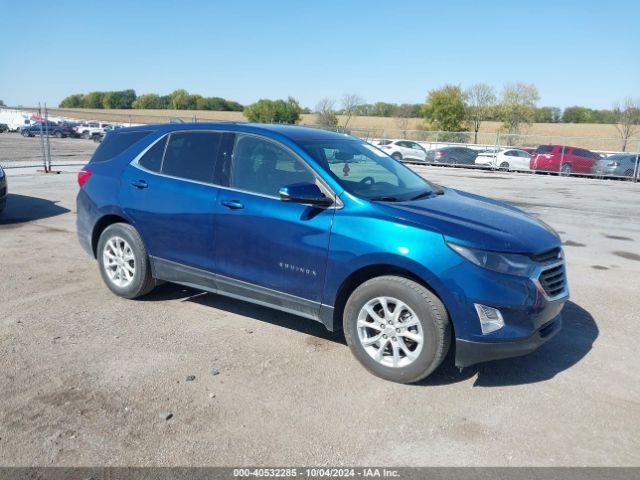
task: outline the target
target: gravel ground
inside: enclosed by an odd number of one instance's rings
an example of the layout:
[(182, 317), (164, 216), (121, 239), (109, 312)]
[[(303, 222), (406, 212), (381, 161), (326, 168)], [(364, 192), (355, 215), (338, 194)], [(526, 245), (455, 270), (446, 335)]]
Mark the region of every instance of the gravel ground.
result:
[[(39, 137), (24, 137), (16, 132), (0, 134), (0, 164), (4, 167), (18, 167), (23, 168), (29, 166), (43, 167), (42, 147), (42, 143)], [(91, 140), (68, 138), (59, 139), (50, 137), (50, 148), (52, 164), (69, 164), (86, 163), (96, 148), (97, 144)]]
[[(418, 167), (417, 171), (442, 184), (506, 200), (535, 214), (560, 231), (565, 242), (572, 298), (564, 310), (565, 329), (537, 352), (526, 357), (490, 363), (458, 371), (449, 362), (424, 382), (410, 386), (393, 384), (369, 375), (352, 357), (340, 334), (327, 333), (320, 324), (275, 311), (166, 283), (143, 300), (129, 301), (113, 296), (102, 283), (95, 263), (82, 252), (74, 236), (76, 180), (72, 174), (46, 175), (9, 170), (9, 204), (0, 221), (0, 367), (0, 465), (159, 465), (379, 465), (640, 466), (640, 381), (636, 353), (640, 308), (637, 301), (640, 282), (640, 212), (637, 201), (640, 185), (618, 182)], [(60, 140), (73, 149), (82, 140)], [(4, 137), (0, 137), (0, 152), (6, 152)], [(35, 144), (38, 139), (17, 139)]]

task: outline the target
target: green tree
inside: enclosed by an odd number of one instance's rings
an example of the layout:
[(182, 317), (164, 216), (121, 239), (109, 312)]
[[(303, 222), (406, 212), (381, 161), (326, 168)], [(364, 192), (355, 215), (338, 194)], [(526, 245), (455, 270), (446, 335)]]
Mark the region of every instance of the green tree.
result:
[(83, 96), (82, 101), (82, 107), (85, 108), (98, 109), (102, 109), (104, 104), (104, 92), (94, 91), (96, 92), (91, 92)]
[(299, 103), (291, 96), (286, 100), (276, 100), (262, 99), (244, 108), (244, 114), (249, 121), (263, 123), (280, 123), (295, 124), (300, 118), (301, 109)]
[(134, 90), (128, 89), (129, 90), (115, 91), (105, 92), (103, 99), (103, 107), (107, 109), (131, 109), (133, 103), (136, 99), (136, 95)]
[(563, 123), (589, 123), (590, 119), (592, 115), (590, 109), (584, 107), (578, 106), (572, 106), (566, 108), (563, 113), (562, 118)]
[(162, 97), (156, 94), (145, 94), (138, 97), (132, 104), (132, 108), (137, 109), (165, 109), (169, 108), (169, 101), (168, 97)]
[(562, 116), (562, 113), (560, 109), (556, 107), (540, 107), (535, 110), (534, 117), (534, 122), (539, 123), (555, 123), (559, 122)]
[(519, 132), (522, 124), (531, 124), (534, 118), (536, 103), (539, 98), (537, 89), (534, 84), (518, 83), (505, 85), (502, 94), (501, 102), (499, 106), (499, 116), (503, 123), (503, 129), (510, 134), (515, 134)]
[(467, 112), (466, 96), (459, 85), (446, 85), (439, 89), (434, 89), (429, 92), (425, 103), (422, 108), (422, 114), (431, 128), (436, 130), (457, 132), (465, 130), (464, 125)]
[(83, 94), (74, 94), (65, 98), (60, 102), (59, 107), (64, 108), (83, 108)]

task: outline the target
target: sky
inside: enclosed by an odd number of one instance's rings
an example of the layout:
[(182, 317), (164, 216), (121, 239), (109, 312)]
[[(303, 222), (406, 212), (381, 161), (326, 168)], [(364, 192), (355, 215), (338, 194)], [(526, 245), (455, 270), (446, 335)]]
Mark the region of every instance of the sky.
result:
[(448, 83), (467, 87), (480, 81), (500, 89), (508, 82), (529, 82), (538, 86), (541, 106), (609, 108), (613, 102), (626, 96), (640, 97), (640, 1), (553, 1), (541, 0), (519, 1), (396, 1), (281, 0), (191, 1), (139, 0), (131, 1), (0, 0), (2, 43), (0, 50), (0, 98), (8, 105), (32, 106), (44, 101), (53, 106), (72, 93), (133, 88), (137, 94), (152, 93), (167, 94), (179, 87), (206, 96), (219, 96), (247, 104), (262, 98), (296, 97), (303, 106), (313, 107), (324, 96), (338, 100), (346, 93), (357, 93), (368, 102), (423, 103), (428, 91)]

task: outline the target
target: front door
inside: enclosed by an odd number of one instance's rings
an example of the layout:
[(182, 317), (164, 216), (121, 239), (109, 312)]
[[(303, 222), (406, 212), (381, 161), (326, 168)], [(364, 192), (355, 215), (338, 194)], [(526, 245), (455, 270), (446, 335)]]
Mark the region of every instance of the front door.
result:
[(277, 192), (282, 186), (304, 182), (317, 182), (316, 177), (304, 162), (283, 145), (259, 136), (237, 134), (228, 170), (228, 188), (221, 188), (218, 201), (216, 221), (217, 231), (215, 249), (216, 281), (220, 289), (239, 297), (246, 297), (267, 304), (276, 303), (286, 309), (310, 316), (317, 315), (322, 295), (330, 233), (334, 210), (281, 201)]

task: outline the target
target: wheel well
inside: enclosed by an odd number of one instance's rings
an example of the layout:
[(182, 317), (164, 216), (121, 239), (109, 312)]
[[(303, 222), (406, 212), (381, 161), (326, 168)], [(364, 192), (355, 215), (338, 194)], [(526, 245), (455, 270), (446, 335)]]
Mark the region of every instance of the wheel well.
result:
[(97, 247), (98, 241), (102, 232), (109, 226), (115, 223), (129, 223), (127, 220), (117, 215), (106, 215), (99, 220), (94, 227), (92, 234), (91, 244), (94, 257), (96, 257)]
[(334, 315), (333, 319), (335, 329), (342, 329), (342, 319), (344, 308), (349, 297), (356, 288), (363, 283), (373, 278), (386, 275), (394, 275), (410, 279), (422, 285), (443, 301), (427, 282), (410, 271), (400, 267), (384, 264), (377, 264), (364, 267), (350, 274), (343, 282), (339, 288), (334, 306)]

